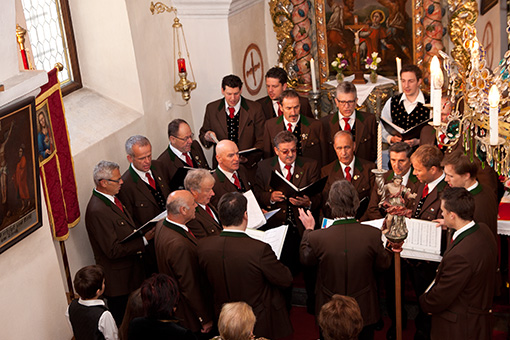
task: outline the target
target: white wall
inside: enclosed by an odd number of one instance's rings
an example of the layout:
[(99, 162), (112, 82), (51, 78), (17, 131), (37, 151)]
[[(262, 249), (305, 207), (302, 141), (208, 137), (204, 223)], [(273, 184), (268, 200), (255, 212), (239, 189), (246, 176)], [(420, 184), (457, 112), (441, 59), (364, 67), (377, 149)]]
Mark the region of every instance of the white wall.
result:
[[(149, 10), (150, 1), (127, 0), (89, 1), (70, 0), (70, 6), (85, 91), (75, 93), (63, 101), (70, 103), (66, 108), (70, 131), (80, 129), (80, 133), (70, 135), (82, 218), (79, 224), (70, 230), (69, 240), (65, 241), (72, 277), (80, 267), (95, 263), (84, 224), (86, 207), (93, 188), (92, 169), (97, 162), (103, 159), (116, 161), (124, 171), (128, 165), (123, 147), (125, 140), (133, 134), (144, 134), (151, 140), (156, 158), (167, 145), (167, 123), (177, 117), (188, 120), (197, 134), (202, 124), (205, 105), (221, 96), (220, 85), (223, 76), (242, 69), (242, 58), (249, 41), (256, 41), (264, 56), (265, 65), (275, 65), (276, 55), (271, 62), (264, 38), (273, 34), (272, 25), (268, 26), (265, 0), (254, 4), (246, 0), (221, 0), (213, 1), (191, 0), (175, 0), (185, 32), (198, 87), (192, 92), (189, 104), (185, 106), (180, 94), (172, 90), (175, 83), (172, 44), (172, 30), (173, 14), (167, 13), (152, 16)], [(2, 339), (70, 339), (72, 335), (64, 316), (66, 306), (64, 272), (60, 257), (59, 243), (52, 240), (44, 205), (44, 224), (40, 229), (0, 256), (0, 288)], [(13, 29), (1, 29), (0, 34), (0, 75), (18, 73), (18, 60)], [(14, 0), (0, 4), (0, 28), (14, 27)], [(91, 94), (96, 93), (110, 103), (101, 108)], [(175, 104), (169, 112), (165, 108), (166, 100)], [(250, 26), (244, 25), (244, 20), (250, 20)], [(6, 58), (12, 54), (12, 63)]]

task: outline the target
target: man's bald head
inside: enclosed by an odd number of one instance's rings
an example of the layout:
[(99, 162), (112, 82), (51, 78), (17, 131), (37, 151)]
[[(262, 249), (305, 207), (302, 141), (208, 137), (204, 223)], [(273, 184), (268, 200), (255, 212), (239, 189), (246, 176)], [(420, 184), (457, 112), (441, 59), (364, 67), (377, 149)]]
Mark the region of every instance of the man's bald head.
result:
[(231, 173), (239, 169), (239, 151), (237, 145), (233, 142), (229, 140), (222, 140), (217, 144), (216, 149), (216, 158), (220, 167), (224, 170)]
[(176, 190), (169, 195), (167, 199), (166, 205), (167, 213), (167, 218), (172, 221), (179, 223), (184, 224), (195, 218), (195, 210), (196, 204), (194, 200), (193, 196), (189, 191), (185, 190)]

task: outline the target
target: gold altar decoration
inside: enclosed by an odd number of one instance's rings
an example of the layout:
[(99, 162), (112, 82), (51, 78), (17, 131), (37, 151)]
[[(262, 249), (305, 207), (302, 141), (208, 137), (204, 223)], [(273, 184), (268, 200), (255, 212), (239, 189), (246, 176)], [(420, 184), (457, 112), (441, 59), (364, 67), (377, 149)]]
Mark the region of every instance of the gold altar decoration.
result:
[[(455, 45), (451, 53), (451, 58), (447, 53), (440, 51), (447, 82), (448, 96), (453, 108), (447, 120), (436, 126), (436, 138), (440, 141), (440, 135), (445, 134), (448, 142), (442, 144), (450, 149), (458, 143), (470, 157), (477, 157), (483, 162), (494, 168), (498, 174), (508, 176), (510, 168), (510, 112), (508, 90), (510, 79), (510, 50), (505, 53), (504, 57), (494, 70), (490, 70), (487, 62), (485, 49), (478, 40), (474, 25), (478, 16), (477, 5), (476, 1), (456, 1), (450, 0), (451, 21), (449, 26), (451, 38)], [(501, 96), (501, 100), (490, 98), (489, 92), (498, 92)], [(507, 23), (507, 33), (510, 33), (510, 19)], [(492, 115), (493, 121), (489, 122)]]
[(290, 5), (290, 0), (272, 0), (269, 2), (271, 18), (273, 23), (273, 30), (275, 31), (278, 42), (278, 62), (282, 64), (284, 69), (287, 69), (289, 64), (294, 60), (295, 55), (292, 47), (293, 43), (293, 40), (291, 36), (291, 32), (294, 27), (289, 9)]
[[(150, 8), (151, 14), (160, 14), (166, 12), (173, 12), (175, 16), (173, 26), (172, 24), (173, 32), (173, 46), (175, 74), (180, 78), (174, 86), (175, 92), (182, 92), (182, 97), (187, 103), (191, 96), (191, 91), (196, 88), (197, 84), (196, 83), (187, 45), (182, 25), (177, 16), (177, 9), (174, 7), (170, 7), (160, 2), (155, 3), (151, 1)], [(191, 71), (192, 81), (187, 79), (186, 59)], [(185, 55), (183, 55), (182, 47), (185, 51)]]

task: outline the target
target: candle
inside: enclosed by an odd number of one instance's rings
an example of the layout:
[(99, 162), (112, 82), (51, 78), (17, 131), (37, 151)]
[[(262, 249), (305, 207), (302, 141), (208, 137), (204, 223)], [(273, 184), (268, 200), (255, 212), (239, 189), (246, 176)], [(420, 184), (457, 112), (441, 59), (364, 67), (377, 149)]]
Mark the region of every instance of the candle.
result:
[(400, 75), (402, 67), (401, 63), (401, 59), (398, 57), (396, 57), (397, 76), (398, 82), (398, 89), (399, 93), (401, 93), (403, 92), (402, 88), (402, 84)]
[(358, 15), (354, 15), (354, 24), (357, 25), (358, 23)]
[(382, 130), (381, 123), (378, 124), (377, 137), (377, 169), (382, 170)]
[(430, 71), (431, 75), (430, 79), (431, 91), (431, 102), (433, 110), (433, 126), (441, 126), (441, 97), (443, 81), (443, 75), (439, 63), (437, 56), (433, 56), (430, 66)]
[(499, 133), (499, 120), (498, 122), (499, 110), (500, 94), (498, 88), (494, 85), (492, 85), (489, 92), (489, 103), (490, 107), (489, 114), (490, 139), (490, 145), (498, 145)]
[(312, 87), (312, 92), (316, 93), (317, 91), (316, 77), (315, 72), (315, 68), (314, 59), (312, 58), (311, 57), (310, 62), (311, 77)]
[(177, 61), (178, 65), (178, 69), (179, 73), (185, 73), (186, 71), (185, 59), (183, 58), (178, 58)]

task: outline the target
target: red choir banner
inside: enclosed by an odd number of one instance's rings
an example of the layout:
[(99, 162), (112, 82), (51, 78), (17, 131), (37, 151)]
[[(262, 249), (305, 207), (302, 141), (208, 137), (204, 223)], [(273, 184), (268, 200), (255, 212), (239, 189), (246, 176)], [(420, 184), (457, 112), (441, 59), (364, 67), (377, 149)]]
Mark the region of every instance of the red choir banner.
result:
[(68, 238), (69, 230), (79, 222), (80, 214), (73, 160), (71, 153), (70, 145), (60, 85), (57, 75), (56, 67), (48, 73), (49, 82), (42, 86), (40, 95), (36, 99), (37, 137), (38, 155), (41, 181), (48, 210), (49, 220), (55, 240), (63, 241)]

